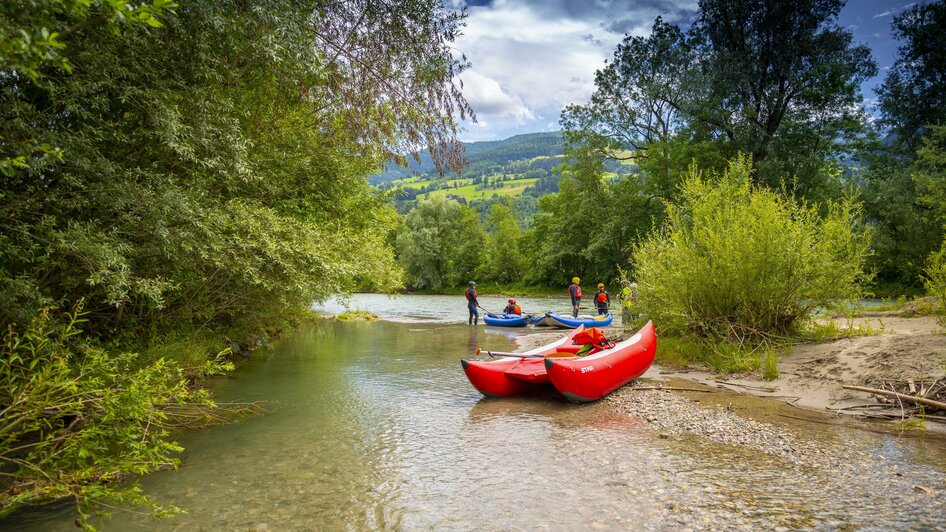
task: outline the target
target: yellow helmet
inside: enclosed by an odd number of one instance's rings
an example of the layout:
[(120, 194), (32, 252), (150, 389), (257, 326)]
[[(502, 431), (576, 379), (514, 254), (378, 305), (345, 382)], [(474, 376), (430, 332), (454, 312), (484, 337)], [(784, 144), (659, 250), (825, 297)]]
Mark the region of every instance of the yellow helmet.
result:
[(578, 277), (573, 277), (572, 280), (573, 283), (578, 283), (580, 282), (580, 278)]
[(604, 288), (606, 286), (602, 283), (598, 283), (597, 287), (600, 289)]

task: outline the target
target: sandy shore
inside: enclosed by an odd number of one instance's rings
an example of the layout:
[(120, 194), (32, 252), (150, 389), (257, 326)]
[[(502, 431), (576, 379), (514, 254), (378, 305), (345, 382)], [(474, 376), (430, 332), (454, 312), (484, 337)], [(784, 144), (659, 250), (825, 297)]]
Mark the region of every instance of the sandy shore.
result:
[(772, 381), (763, 381), (760, 374), (721, 376), (700, 369), (672, 370), (654, 367), (643, 377), (657, 379), (673, 377), (759, 396), (777, 398), (796, 406), (824, 412), (876, 401), (870, 393), (843, 389), (842, 385), (876, 387), (885, 379), (907, 380), (946, 379), (946, 331), (931, 317), (909, 318), (888, 316), (859, 318), (854, 325), (869, 326), (880, 334), (859, 336), (828, 342), (797, 345), (780, 355), (778, 366), (779, 377)]
[[(801, 344), (781, 353), (778, 365), (779, 377), (772, 381), (763, 381), (760, 373), (722, 376), (700, 368), (670, 369), (655, 365), (642, 377), (644, 381), (656, 382), (680, 379), (712, 387), (784, 401), (794, 406), (825, 413), (856, 405), (876, 403), (875, 397), (868, 393), (843, 389), (843, 384), (876, 387), (885, 379), (946, 380), (946, 332), (933, 317), (906, 318), (892, 315), (875, 315), (855, 319), (853, 325), (867, 331), (868, 327), (877, 333), (821, 343)], [(523, 338), (520, 344), (521, 350), (548, 343), (560, 337), (562, 331), (536, 333)], [(847, 320), (838, 320), (841, 327), (850, 325)], [(944, 431), (946, 425), (931, 423)]]

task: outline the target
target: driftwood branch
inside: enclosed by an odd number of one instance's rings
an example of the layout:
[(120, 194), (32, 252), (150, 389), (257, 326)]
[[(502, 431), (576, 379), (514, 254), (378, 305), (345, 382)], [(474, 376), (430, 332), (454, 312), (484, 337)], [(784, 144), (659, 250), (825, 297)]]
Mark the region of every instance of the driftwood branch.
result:
[(719, 393), (719, 390), (706, 389), (702, 389), (682, 387), (672, 387), (650, 386), (635, 386), (627, 388), (630, 390), (637, 391), (655, 390), (676, 391), (698, 392), (707, 393)]
[(946, 403), (922, 397), (913, 396), (897, 392), (872, 388), (847, 385), (842, 385), (842, 388), (847, 389), (861, 391), (886, 396), (909, 400), (914, 402), (946, 411)]

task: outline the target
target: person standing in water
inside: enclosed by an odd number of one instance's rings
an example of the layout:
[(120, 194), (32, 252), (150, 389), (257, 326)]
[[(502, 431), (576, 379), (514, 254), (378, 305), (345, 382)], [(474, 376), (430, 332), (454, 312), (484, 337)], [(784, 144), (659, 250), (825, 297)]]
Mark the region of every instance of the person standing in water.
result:
[(568, 289), (570, 295), (573, 312), (573, 317), (577, 318), (581, 301), (582, 294), (580, 286), (580, 278), (576, 277), (573, 277), (572, 282), (569, 286)]
[(475, 288), (476, 284), (474, 281), (470, 281), (468, 289), (466, 289), (465, 296), (468, 302), (469, 318), (467, 323), (476, 325), (478, 322), (478, 312), (477, 308), (480, 306), (477, 299), (477, 294)]
[(599, 315), (605, 315), (609, 312), (610, 304), (610, 294), (605, 290), (605, 286), (602, 282), (597, 285), (598, 291), (595, 295), (594, 301)]

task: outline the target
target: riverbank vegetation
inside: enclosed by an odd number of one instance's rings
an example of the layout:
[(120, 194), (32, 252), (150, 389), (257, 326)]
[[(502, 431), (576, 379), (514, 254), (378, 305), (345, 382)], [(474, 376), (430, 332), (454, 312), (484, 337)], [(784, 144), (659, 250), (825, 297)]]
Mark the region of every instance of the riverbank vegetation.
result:
[[(156, 2), (148, 3), (104, 2), (5, 2), (0, 9), (0, 320), (6, 332), (0, 401), (0, 513), (7, 514), (20, 506), (70, 496), (85, 509), (104, 501), (141, 502), (134, 487), (116, 487), (113, 481), (174, 465), (173, 423), (161, 416), (168, 405), (183, 403), (212, 408), (205, 394), (193, 388), (196, 377), (224, 367), (217, 354), (256, 345), (307, 310), (312, 302), (360, 286), (383, 291), (399, 287), (401, 281), (387, 237), (397, 220), (388, 198), (368, 185), (365, 176), (392, 157), (399, 159), (419, 146), (429, 146), (438, 168), (459, 167), (454, 119), (471, 112), (453, 79), (467, 65), (448, 48), (465, 16), (431, 0), (283, 2)], [(75, 315), (53, 310), (71, 308), (84, 303), (81, 335)]]
[(822, 207), (807, 205), (752, 183), (752, 164), (746, 157), (734, 160), (720, 176), (703, 176), (695, 166), (681, 185), (680, 202), (669, 204), (667, 219), (663, 227), (636, 246), (633, 253), (640, 294), (639, 311), (660, 323), (667, 332), (728, 339), (738, 343), (790, 336), (797, 331), (800, 322), (810, 318), (814, 310), (840, 300), (858, 299), (868, 278), (864, 268), (868, 252), (869, 232), (857, 225), (858, 213), (852, 202), (828, 203)]

